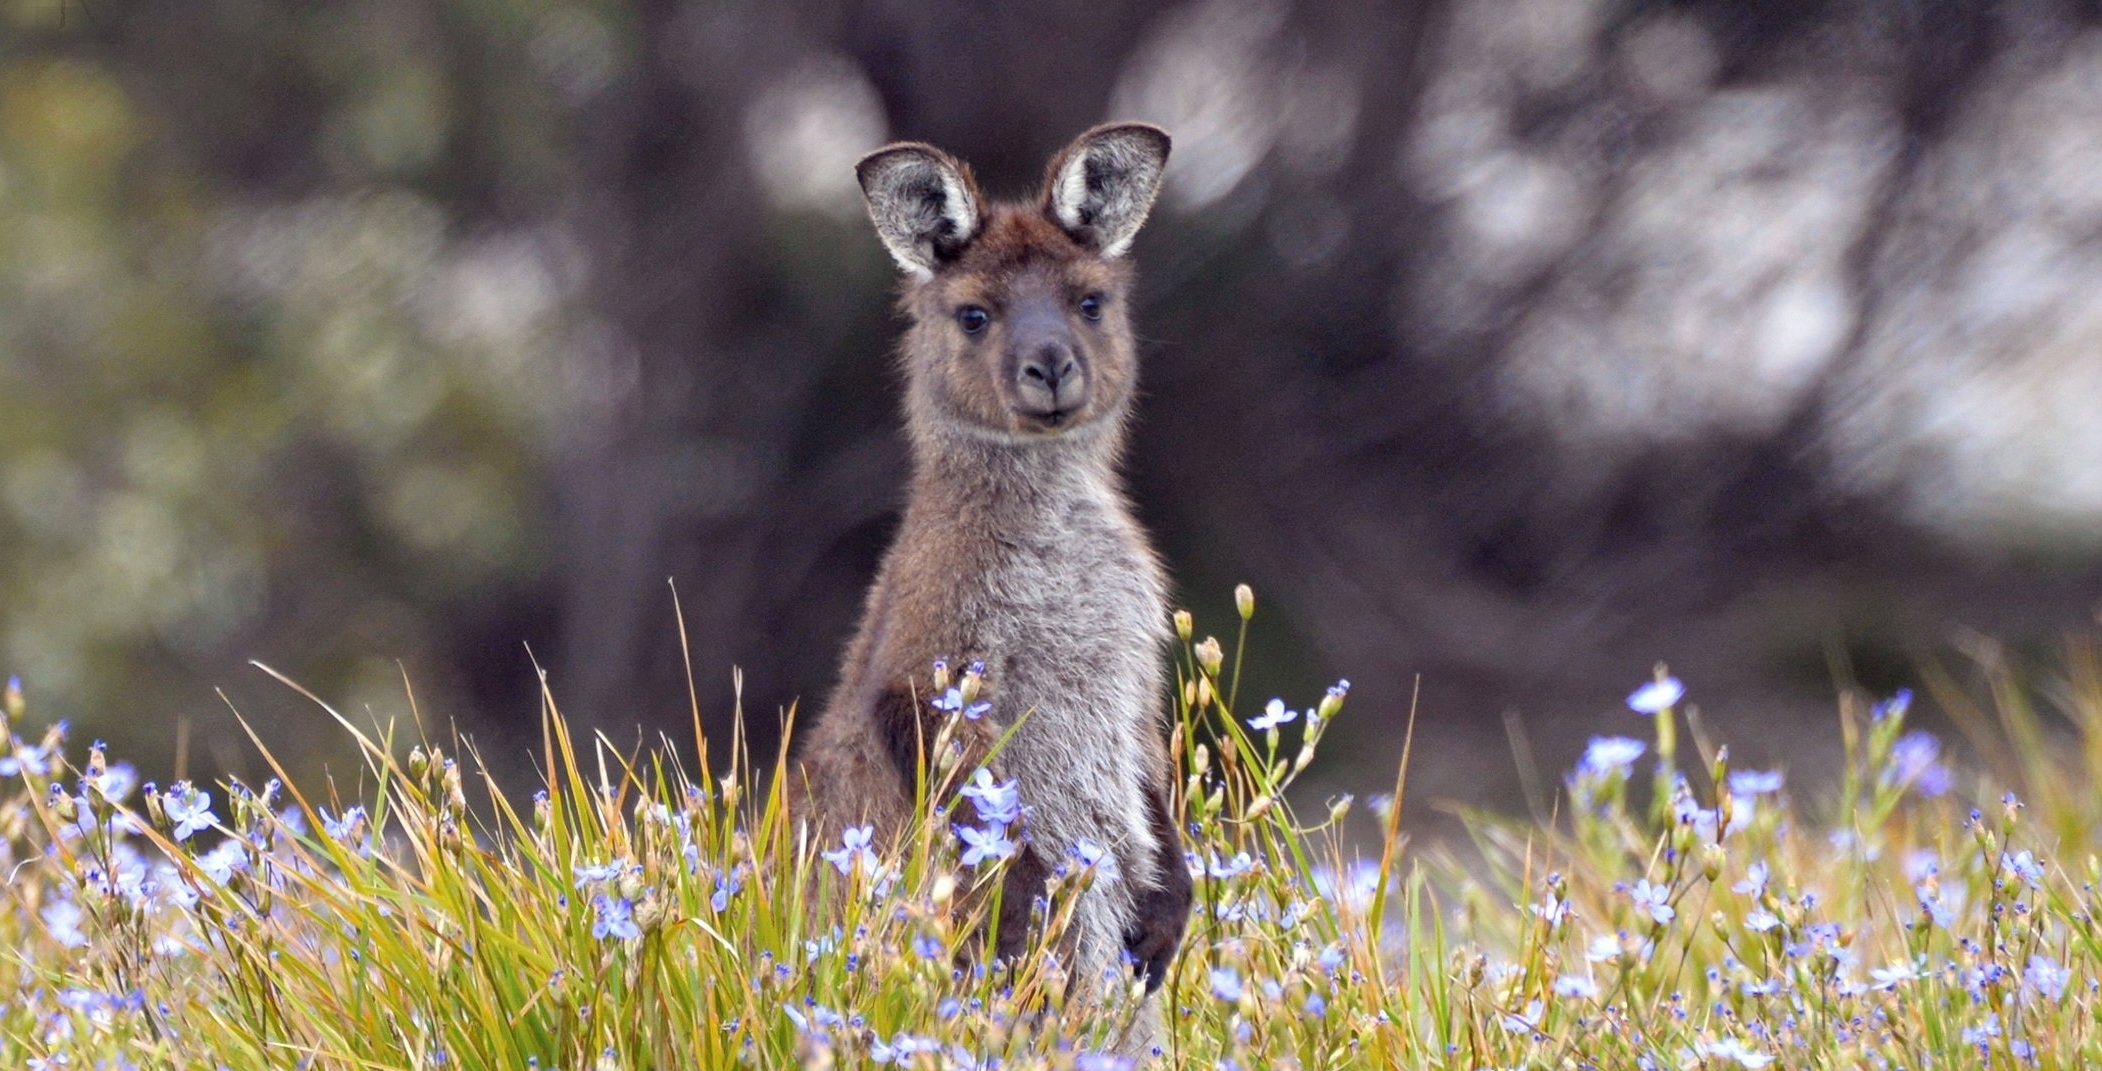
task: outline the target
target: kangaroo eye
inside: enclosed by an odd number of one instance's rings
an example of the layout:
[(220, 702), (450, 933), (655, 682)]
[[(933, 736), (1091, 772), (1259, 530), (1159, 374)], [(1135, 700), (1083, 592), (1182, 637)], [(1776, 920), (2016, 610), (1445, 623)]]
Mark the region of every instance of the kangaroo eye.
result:
[(990, 315), (983, 308), (976, 306), (964, 306), (957, 311), (956, 315), (958, 323), (967, 334), (975, 335), (983, 331), (990, 321)]
[(1091, 294), (1084, 297), (1080, 300), (1078, 307), (1082, 315), (1089, 321), (1099, 321), (1101, 317), (1103, 300), (1100, 296)]

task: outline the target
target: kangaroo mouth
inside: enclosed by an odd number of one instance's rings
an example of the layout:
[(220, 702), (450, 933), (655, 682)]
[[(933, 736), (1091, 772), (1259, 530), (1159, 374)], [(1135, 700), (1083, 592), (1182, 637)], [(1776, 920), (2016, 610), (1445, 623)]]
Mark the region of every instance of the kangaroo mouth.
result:
[(1019, 409), (1014, 410), (1023, 431), (1052, 435), (1071, 429), (1079, 423), (1079, 417), (1083, 407), (1074, 406), (1069, 408), (1042, 410)]

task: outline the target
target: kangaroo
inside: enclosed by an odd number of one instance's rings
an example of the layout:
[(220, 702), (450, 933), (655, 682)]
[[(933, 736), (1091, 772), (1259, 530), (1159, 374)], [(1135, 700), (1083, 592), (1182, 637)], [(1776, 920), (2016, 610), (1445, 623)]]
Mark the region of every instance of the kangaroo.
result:
[(1129, 314), (1131, 271), (1125, 255), (1155, 200), (1171, 144), (1167, 133), (1148, 125), (1122, 122), (1087, 131), (1053, 159), (1034, 203), (986, 203), (966, 165), (925, 143), (890, 144), (859, 161), (857, 172), (877, 234), (903, 271), (905, 411), (913, 465), (901, 529), (883, 561), (833, 695), (800, 762), (801, 792), (828, 833), (864, 822), (888, 839), (910, 816), (916, 786), (945, 714), (932, 708), (934, 662), (983, 662), (985, 714), (963, 724), (964, 773), (985, 762), (999, 781), (1016, 780), (1025, 810), (1002, 895), (996, 955), (1016, 952), (1046, 881), (1076, 850), (1101, 849), (1094, 882), (1079, 898), (1068, 940), (1075, 981), (1101, 980), (1125, 956), (1150, 993), (1160, 985), (1191, 910), (1191, 882), (1168, 798), (1174, 776), (1165, 741), (1163, 648), (1171, 633), (1163, 569), (1128, 505), (1118, 470), (1136, 383), (1137, 351)]

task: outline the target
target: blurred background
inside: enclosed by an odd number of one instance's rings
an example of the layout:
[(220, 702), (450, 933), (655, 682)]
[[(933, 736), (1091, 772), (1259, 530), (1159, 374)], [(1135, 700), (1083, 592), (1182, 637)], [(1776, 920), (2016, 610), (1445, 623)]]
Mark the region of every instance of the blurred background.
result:
[(421, 716), (462, 726), (501, 771), (522, 777), (538, 744), (536, 663), (567, 713), (623, 742), (691, 734), (672, 587), (683, 607), (702, 712), (721, 737), (738, 668), (760, 748), (786, 705), (821, 700), (901, 501), (892, 269), (863, 216), (850, 165), (886, 139), (926, 139), (958, 153), (994, 190), (1032, 192), (1047, 157), (1084, 127), (1112, 117), (1157, 121), (1177, 138), (1165, 199), (1137, 246), (1146, 389), (1130, 467), (1136, 497), (1203, 629), (1232, 637), (1231, 584), (1259, 592), (1249, 690), (1303, 705), (1339, 675), (1356, 685), (1322, 767), (1329, 787), (1385, 784), (1421, 681), (1412, 801), (1513, 802), (1528, 762), (1556, 770), (1595, 732), (1642, 730), (1621, 699), (1666, 659), (1743, 762), (1831, 768), (1836, 681), (1887, 691), (1983, 645), (2043, 657), (2102, 597), (2102, 8), (2077, 2), (1436, 0), (1413, 4), (1023, 0), (955, 4), (505, 0), (0, 0), (0, 670), (21, 675), (35, 709), (109, 741), (147, 773), (262, 773), (233, 707), (300, 773), (349, 767), (343, 732), (247, 661), (266, 661), (359, 719)]

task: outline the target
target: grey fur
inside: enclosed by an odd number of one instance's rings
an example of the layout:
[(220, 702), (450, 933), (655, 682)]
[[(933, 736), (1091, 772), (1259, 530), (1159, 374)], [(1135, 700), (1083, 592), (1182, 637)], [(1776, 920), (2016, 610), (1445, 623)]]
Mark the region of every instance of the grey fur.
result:
[(1109, 258), (1123, 255), (1149, 214), (1163, 178), (1170, 142), (1165, 132), (1146, 124), (1123, 124), (1098, 128), (1084, 135), (1053, 164), (1053, 175), (1047, 185), (1050, 211), (1068, 231)]
[[(1171, 635), (1165, 575), (1123, 492), (1119, 466), (1136, 379), (1137, 353), (1128, 316), (1130, 271), (1119, 260), (1156, 194), (1169, 140), (1155, 128), (1129, 124), (1090, 131), (1054, 160), (1037, 203), (981, 206), (963, 166), (925, 145), (900, 145), (871, 154), (859, 169), (879, 235), (911, 277), (902, 302), (914, 320), (901, 351), (914, 468), (901, 527), (871, 589), (861, 628), (847, 650), (838, 687), (808, 742), (793, 788), (828, 840), (844, 825), (870, 822), (887, 841), (911, 822), (916, 741), (929, 740), (930, 663), (984, 659), (990, 714), (966, 727), (964, 773), (986, 761), (999, 777), (1019, 780), (1029, 846), (1053, 868), (1083, 839), (1106, 850), (1096, 881), (1078, 902), (1067, 948), (1075, 980), (1092, 987), (1136, 939), (1164, 937), (1169, 952), (1181, 934), (1189, 887), (1181, 847), (1165, 810), (1176, 778), (1166, 748), (1164, 648)], [(1066, 305), (1089, 396), (1065, 421), (1046, 425), (1017, 402), (1003, 310), (1045, 300), (1072, 302), (1085, 292), (1102, 300), (1093, 314)], [(956, 224), (957, 189), (968, 195), (970, 242), (945, 245), (942, 220)], [(967, 335), (955, 318), (959, 304), (993, 309), (990, 323)], [(993, 740), (1021, 725), (988, 761)]]
[(870, 215), (881, 241), (903, 269), (921, 278), (929, 277), (940, 261), (975, 236), (979, 219), (978, 197), (967, 171), (950, 156), (930, 146), (906, 143), (884, 148), (860, 160), (856, 169)]

